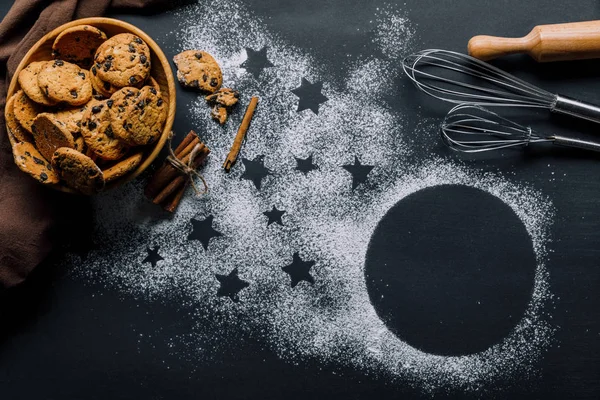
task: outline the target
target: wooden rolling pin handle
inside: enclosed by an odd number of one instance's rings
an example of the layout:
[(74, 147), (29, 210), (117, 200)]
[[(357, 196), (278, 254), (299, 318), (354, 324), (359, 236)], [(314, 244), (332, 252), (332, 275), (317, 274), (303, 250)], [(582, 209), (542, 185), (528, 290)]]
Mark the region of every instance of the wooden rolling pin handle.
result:
[(588, 21), (582, 22), (536, 26), (526, 37), (512, 39), (487, 36), (476, 36), (469, 41), (469, 55), (484, 60), (490, 60), (504, 55), (518, 53), (526, 53), (539, 62), (563, 61), (600, 58), (600, 21)]
[(491, 36), (480, 35), (472, 38), (468, 44), (468, 49), (469, 55), (484, 61), (490, 60), (511, 54), (522, 53), (527, 53), (529, 50), (529, 42), (524, 38), (506, 38)]

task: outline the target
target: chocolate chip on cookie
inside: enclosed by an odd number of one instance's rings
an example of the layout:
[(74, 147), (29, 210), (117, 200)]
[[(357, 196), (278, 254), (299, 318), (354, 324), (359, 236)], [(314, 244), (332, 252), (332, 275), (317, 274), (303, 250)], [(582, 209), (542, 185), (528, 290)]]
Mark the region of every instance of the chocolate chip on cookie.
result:
[(23, 128), (16, 118), (14, 112), (14, 103), (18, 93), (10, 97), (7, 101), (5, 111), (5, 115), (6, 125), (8, 129), (9, 134), (11, 134), (15, 141), (20, 142), (33, 142), (33, 138), (29, 132)]
[(50, 163), (38, 151), (33, 144), (25, 142), (20, 143), (15, 143), (12, 149), (14, 160), (17, 166), (23, 171), (27, 173), (40, 182), (46, 184), (55, 184), (59, 182), (59, 177)]
[(206, 52), (197, 50), (188, 50), (174, 56), (173, 60), (177, 68), (177, 76), (179, 81), (183, 86), (202, 90), (209, 93), (213, 93), (221, 87), (223, 78), (221, 70), (218, 64), (212, 56)]
[(38, 74), (38, 83), (40, 87), (49, 98), (58, 102), (64, 102), (71, 105), (78, 106), (86, 103), (92, 98), (92, 85), (90, 80), (88, 71), (82, 69), (77, 65), (61, 60), (55, 60), (45, 64)]
[(14, 103), (13, 108), (15, 117), (23, 128), (25, 128), (28, 132), (32, 133), (32, 127), (33, 121), (38, 114), (44, 112), (45, 108), (41, 105), (32, 101), (24, 92), (23, 90), (19, 90), (14, 96)]
[(58, 35), (55, 40), (52, 47), (52, 57), (77, 64), (83, 68), (89, 68), (92, 63), (94, 55), (96, 50), (107, 38), (106, 34), (99, 29), (90, 25), (80, 25), (65, 30)]
[(111, 114), (107, 104), (107, 100), (99, 101), (93, 100), (84, 114), (82, 120), (82, 135), (88, 148), (96, 154), (100, 158), (107, 160), (116, 160), (122, 158), (128, 150), (128, 147), (114, 135), (111, 125)]
[(56, 119), (54, 115), (49, 113), (40, 113), (34, 120), (32, 127), (32, 132), (36, 146), (40, 152), (47, 160), (51, 159), (55, 150), (61, 147), (68, 147), (73, 148), (75, 144), (73, 136), (69, 131), (64, 123)]
[(101, 170), (94, 162), (91, 158), (71, 148), (61, 147), (54, 152), (52, 159), (52, 163), (60, 175), (61, 179), (70, 187), (77, 190), (86, 195), (91, 195), (100, 192), (104, 187), (104, 178)]
[(104, 179), (106, 183), (113, 181), (127, 174), (135, 169), (141, 162), (143, 156), (143, 152), (138, 152), (120, 161), (108, 168), (103, 170)]
[(145, 86), (140, 90), (138, 95), (127, 100), (127, 105), (120, 107), (113, 103), (111, 110), (113, 132), (123, 141), (132, 146), (146, 145), (154, 142), (162, 135), (162, 128), (166, 119), (166, 105), (155, 89), (149, 86)]
[(38, 75), (41, 69), (49, 62), (47, 61), (37, 61), (31, 63), (21, 70), (18, 76), (18, 81), (20, 86), (29, 98), (37, 103), (48, 106), (56, 105), (57, 101), (50, 99), (42, 90), (38, 84)]
[(150, 49), (140, 38), (135, 35), (128, 33), (123, 33), (112, 37), (100, 45), (95, 53), (94, 64), (97, 70), (98, 77), (103, 81), (117, 87), (134, 86), (142, 86), (150, 74), (151, 63), (150, 58)]

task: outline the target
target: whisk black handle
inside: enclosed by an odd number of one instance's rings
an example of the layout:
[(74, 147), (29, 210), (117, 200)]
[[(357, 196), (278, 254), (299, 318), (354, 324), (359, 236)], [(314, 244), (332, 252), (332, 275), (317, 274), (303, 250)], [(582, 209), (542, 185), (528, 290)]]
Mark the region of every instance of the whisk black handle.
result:
[(557, 95), (553, 104), (550, 109), (553, 112), (572, 116), (588, 120), (593, 122), (600, 123), (600, 107), (595, 105), (567, 97), (568, 96)]
[(553, 143), (558, 145), (583, 149), (600, 152), (600, 143), (583, 140), (555, 135), (556, 136), (551, 137), (554, 139)]

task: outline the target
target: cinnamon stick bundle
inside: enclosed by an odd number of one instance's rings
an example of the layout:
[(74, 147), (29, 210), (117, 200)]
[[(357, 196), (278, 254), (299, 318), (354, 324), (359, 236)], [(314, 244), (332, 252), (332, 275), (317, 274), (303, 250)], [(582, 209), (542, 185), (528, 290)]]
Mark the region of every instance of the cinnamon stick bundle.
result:
[[(190, 184), (190, 176), (174, 166), (168, 159), (164, 164), (157, 170), (147, 184), (144, 193), (153, 203), (162, 205), (164, 209), (170, 212), (174, 212), (183, 197), (185, 190)], [(174, 156), (186, 166), (190, 164), (190, 159), (193, 155), (194, 157), (190, 166), (195, 171), (204, 161), (211, 151), (200, 140), (197, 134), (192, 130), (177, 147), (173, 152)]]
[[(144, 192), (147, 198), (153, 199), (156, 195), (165, 185), (169, 179), (169, 175), (177, 170), (166, 160), (161, 167), (156, 171), (148, 183)], [(174, 151), (175, 156), (180, 159), (189, 154), (195, 145), (199, 143), (200, 141), (196, 133), (192, 129)]]
[[(186, 182), (190, 179), (189, 176), (179, 174), (172, 179), (156, 196), (152, 201), (155, 204), (159, 204), (163, 203), (166, 199)], [(204, 160), (205, 157), (198, 155), (193, 161), (192, 168), (196, 169)]]

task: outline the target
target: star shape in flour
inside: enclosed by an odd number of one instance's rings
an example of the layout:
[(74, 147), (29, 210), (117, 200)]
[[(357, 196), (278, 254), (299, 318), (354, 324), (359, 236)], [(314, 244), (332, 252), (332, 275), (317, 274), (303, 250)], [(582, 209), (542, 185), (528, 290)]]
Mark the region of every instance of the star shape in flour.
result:
[(238, 268), (234, 268), (228, 275), (216, 274), (216, 278), (219, 282), (220, 286), (217, 292), (217, 296), (220, 297), (226, 296), (230, 298), (233, 302), (238, 302), (240, 301), (238, 296), (240, 291), (250, 285), (249, 282), (243, 280), (239, 278), (238, 273)]
[(287, 211), (283, 210), (278, 210), (274, 205), (271, 211), (268, 211), (262, 213), (269, 218), (267, 226), (271, 225), (273, 223), (277, 223), (282, 226), (283, 226), (282, 220), (281, 219), (282, 215)]
[(256, 78), (258, 78), (264, 68), (274, 67), (273, 65), (267, 58), (267, 47), (265, 46), (260, 50), (256, 51), (250, 48), (245, 48), (247, 54), (247, 58), (241, 65), (241, 67), (246, 69), (249, 72)]
[(300, 257), (298, 252), (293, 254), (293, 259), (292, 263), (286, 266), (282, 267), (282, 270), (287, 273), (288, 273), (291, 279), (291, 287), (294, 288), (299, 282), (304, 281), (314, 284), (314, 279), (309, 272), (311, 268), (315, 265), (315, 261), (303, 261)]
[(297, 163), (296, 170), (302, 171), (305, 175), (309, 172), (313, 170), (317, 170), (318, 166), (312, 163), (312, 155), (311, 155), (305, 159), (295, 157), (295, 159)]
[(159, 246), (155, 246), (153, 249), (147, 248), (146, 250), (148, 254), (146, 258), (142, 261), (142, 264), (147, 263), (151, 263), (152, 267), (156, 267), (157, 262), (163, 260), (164, 260), (164, 258), (158, 254)]
[(254, 184), (257, 189), (260, 190), (261, 186), (262, 179), (269, 175), (271, 175), (271, 171), (267, 169), (264, 165), (264, 155), (259, 155), (253, 160), (249, 160), (242, 157), (242, 161), (245, 167), (245, 172), (241, 175), (241, 179), (251, 180)]
[(343, 165), (342, 167), (352, 174), (352, 191), (361, 183), (365, 182), (368, 175), (374, 167), (370, 165), (362, 165), (359, 160), (357, 156), (355, 156), (354, 164)]
[(202, 244), (202, 245), (206, 251), (207, 249), (211, 238), (216, 237), (222, 236), (222, 234), (214, 229), (212, 225), (214, 217), (210, 215), (201, 221), (191, 218), (192, 230), (188, 237), (188, 240), (199, 240)]
[(321, 93), (323, 82), (310, 83), (306, 78), (302, 78), (300, 87), (292, 90), (292, 91), (299, 99), (297, 113), (306, 109), (311, 109), (316, 114), (318, 114), (319, 105), (327, 101), (329, 99)]

